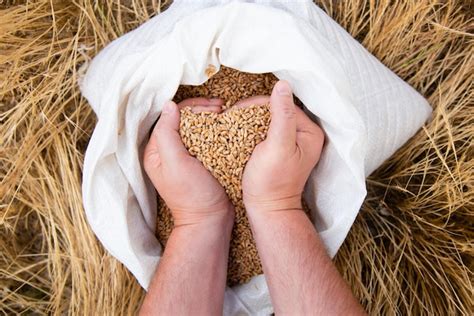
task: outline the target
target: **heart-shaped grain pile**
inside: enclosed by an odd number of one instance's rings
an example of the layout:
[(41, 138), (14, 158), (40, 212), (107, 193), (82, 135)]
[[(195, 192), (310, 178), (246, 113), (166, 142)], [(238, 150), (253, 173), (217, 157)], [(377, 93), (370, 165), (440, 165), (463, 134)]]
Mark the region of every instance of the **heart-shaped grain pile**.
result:
[[(232, 108), (222, 114), (204, 112), (200, 113), (194, 113), (188, 108), (181, 109), (180, 134), (184, 144), (192, 156), (200, 160), (203, 164), (220, 183), (224, 188), (235, 208), (235, 222), (232, 233), (229, 257), (228, 274), (228, 284), (235, 284), (247, 282), (251, 277), (262, 273), (262, 268), (245, 210), (242, 199), (242, 177), (244, 168), (256, 145), (265, 139), (270, 120), (269, 105), (253, 105), (243, 108)], [(165, 244), (171, 232), (172, 225), (169, 224), (172, 219), (169, 209), (162, 202), (158, 216), (158, 235), (161, 242)]]
[[(270, 95), (273, 87), (278, 80), (272, 73), (253, 74), (222, 66), (220, 70), (202, 85), (197, 86), (181, 85), (175, 95), (174, 101), (179, 102), (185, 99), (195, 97), (213, 97), (225, 100), (224, 109), (231, 109), (224, 114), (194, 114), (188, 109), (184, 109), (181, 113), (181, 135), (188, 150), (201, 161), (209, 169), (225, 188), (231, 200), (235, 206), (236, 214), (230, 250), (227, 282), (230, 286), (247, 282), (252, 277), (263, 273), (262, 268), (255, 244), (242, 201), (241, 182), (242, 173), (246, 162), (255, 146), (264, 139), (269, 121), (268, 105), (262, 107), (257, 105), (245, 109), (231, 108), (234, 104), (240, 100), (259, 95)], [(159, 199), (156, 236), (164, 247), (173, 227), (172, 217), (170, 211), (163, 201)], [(212, 130), (212, 139), (214, 139), (221, 129), (227, 129), (227, 134), (223, 131), (223, 137), (232, 136), (226, 145), (228, 150), (221, 149), (221, 144), (203, 136), (203, 129), (193, 127), (204, 122), (207, 130)], [(199, 141), (199, 146), (193, 146), (191, 134)], [(213, 153), (214, 157), (206, 161), (207, 153)], [(306, 204), (302, 201), (305, 212), (310, 214)], [(248, 139), (243, 142), (239, 137), (244, 137)], [(299, 100), (295, 99), (296, 103), (300, 105)], [(220, 126), (213, 126), (214, 123)]]

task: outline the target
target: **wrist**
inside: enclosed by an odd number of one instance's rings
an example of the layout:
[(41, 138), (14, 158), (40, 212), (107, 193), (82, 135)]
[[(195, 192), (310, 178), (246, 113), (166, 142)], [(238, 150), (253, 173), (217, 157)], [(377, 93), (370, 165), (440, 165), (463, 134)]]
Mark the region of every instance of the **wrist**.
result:
[(244, 192), (243, 196), (244, 204), (248, 213), (251, 217), (254, 214), (261, 214), (276, 213), (284, 211), (289, 211), (302, 210), (302, 194), (297, 194), (280, 197), (260, 198), (250, 195), (246, 195)]
[(248, 214), (249, 223), (252, 230), (254, 236), (258, 236), (275, 233), (279, 231), (282, 232), (284, 227), (286, 229), (294, 228), (305, 222), (311, 222), (307, 216), (301, 208), (293, 208), (284, 210), (265, 212), (258, 212), (258, 211)]
[(223, 217), (209, 219), (193, 223), (175, 226), (172, 231), (170, 237), (173, 236), (179, 238), (178, 236), (187, 239), (189, 243), (196, 245), (208, 245), (205, 247), (210, 247), (212, 245), (224, 243), (229, 245), (231, 237), (232, 229), (234, 222), (234, 217), (233, 213)]
[(183, 227), (197, 229), (210, 230), (214, 231), (231, 230), (234, 222), (234, 206), (229, 202), (218, 207), (208, 208), (204, 210), (196, 209), (192, 211), (179, 209), (172, 209), (171, 212), (173, 214), (174, 224), (174, 228), (178, 228)]

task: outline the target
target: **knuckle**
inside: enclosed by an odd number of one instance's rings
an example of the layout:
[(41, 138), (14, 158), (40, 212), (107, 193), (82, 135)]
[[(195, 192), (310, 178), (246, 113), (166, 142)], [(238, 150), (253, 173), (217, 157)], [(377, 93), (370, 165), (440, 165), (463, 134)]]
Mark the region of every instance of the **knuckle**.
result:
[(145, 171), (148, 171), (152, 169), (152, 156), (149, 152), (145, 152), (144, 155), (143, 160), (143, 164)]
[(146, 173), (149, 174), (152, 169), (152, 167), (151, 160), (149, 155), (145, 155), (143, 159), (143, 166)]
[(313, 124), (313, 129), (315, 136), (319, 139), (324, 140), (325, 136), (323, 131), (322, 128), (318, 125), (314, 123)]
[(160, 164), (160, 158), (158, 152), (154, 149), (153, 149), (148, 146), (147, 146), (144, 151), (142, 160), (144, 171), (145, 169), (146, 174), (149, 174), (153, 172)]
[(282, 106), (281, 112), (282, 116), (286, 118), (291, 119), (295, 118), (296, 114), (295, 106), (290, 104), (284, 104), (286, 105)]

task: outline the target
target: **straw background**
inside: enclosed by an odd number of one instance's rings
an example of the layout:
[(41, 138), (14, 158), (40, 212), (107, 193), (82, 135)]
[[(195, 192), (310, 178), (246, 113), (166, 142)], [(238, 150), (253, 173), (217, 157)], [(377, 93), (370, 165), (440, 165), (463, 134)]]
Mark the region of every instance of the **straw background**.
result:
[[(80, 94), (76, 84), (83, 65), (112, 40), (141, 24), (168, 6), (168, 1), (148, 0), (73, 0), (0, 0), (0, 313), (114, 315), (135, 314), (145, 294), (131, 274), (117, 261), (104, 251), (87, 224), (81, 202), (81, 170), (85, 150), (96, 120), (94, 113)], [(474, 197), (474, 88), (474, 32), (473, 4), (469, 1), (380, 1), (364, 0), (334, 1), (324, 0), (317, 3), (386, 65), (422, 93), (434, 108), (433, 118), (413, 138), (367, 180), (368, 195), (355, 224), (335, 260), (339, 269), (370, 315), (473, 315)]]

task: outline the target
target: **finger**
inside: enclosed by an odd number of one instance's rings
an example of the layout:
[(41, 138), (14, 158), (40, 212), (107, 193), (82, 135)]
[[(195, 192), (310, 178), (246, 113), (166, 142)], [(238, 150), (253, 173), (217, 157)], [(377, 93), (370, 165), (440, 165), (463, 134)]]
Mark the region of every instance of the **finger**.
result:
[(262, 95), (263, 96), (255, 96), (251, 97), (241, 100), (234, 104), (230, 109), (240, 108), (244, 108), (253, 105), (262, 105), (267, 104), (270, 102), (270, 98), (271, 97)]
[(312, 157), (317, 161), (319, 158), (324, 142), (325, 137), (324, 133), (320, 127), (303, 112), (303, 110), (297, 107), (296, 111), (297, 127), (297, 132), (296, 141), (298, 145), (301, 149)]
[(152, 174), (154, 170), (160, 166), (161, 162), (159, 155), (157, 144), (157, 137), (154, 137), (153, 132), (149, 139), (144, 151), (143, 164), (144, 162), (144, 168), (148, 175)]
[(180, 114), (176, 103), (169, 101), (164, 104), (164, 105), (159, 119), (153, 132), (152, 137), (156, 137), (156, 143), (161, 161), (165, 164), (172, 164), (176, 162), (180, 155), (188, 153), (183, 143), (179, 134)]
[(210, 106), (197, 105), (196, 106), (190, 107), (190, 108), (193, 113), (210, 112), (214, 113), (218, 113), (222, 112), (222, 107), (220, 106), (208, 105)]
[(288, 82), (280, 80), (274, 86), (270, 100), (271, 120), (267, 136), (267, 140), (271, 143), (281, 148), (290, 152), (294, 151), (296, 147), (296, 107), (293, 101), (293, 97), (291, 88)]
[(221, 106), (225, 103), (222, 99), (216, 98), (210, 98), (212, 99), (201, 97), (195, 97), (197, 98), (192, 98), (186, 99), (178, 103), (179, 110), (180, 109), (181, 109), (188, 106), (190, 107), (201, 106), (211, 106), (218, 107), (216, 106), (223, 107)]
[(296, 120), (297, 132), (308, 132), (315, 127), (319, 127), (318, 126), (300, 107), (296, 106), (295, 108), (296, 116)]

